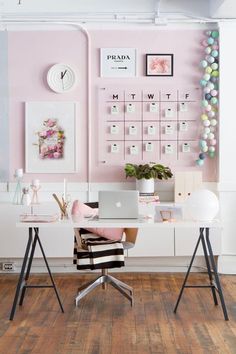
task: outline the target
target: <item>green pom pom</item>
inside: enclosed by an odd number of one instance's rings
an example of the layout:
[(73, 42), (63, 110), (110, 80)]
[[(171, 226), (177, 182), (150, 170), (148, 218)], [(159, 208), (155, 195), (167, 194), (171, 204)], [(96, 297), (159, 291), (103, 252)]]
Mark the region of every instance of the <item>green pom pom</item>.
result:
[(215, 39), (219, 37), (219, 32), (217, 31), (212, 31), (211, 36)]
[(213, 104), (214, 105), (218, 103), (218, 99), (216, 97), (212, 97), (210, 101), (212, 105)]
[(201, 117), (202, 121), (209, 119), (207, 118), (209, 117), (205, 114), (202, 114)]
[(215, 151), (210, 151), (209, 150), (208, 155), (210, 158), (214, 158), (215, 156)]
[(214, 77), (218, 77), (219, 75), (219, 71), (218, 70), (214, 70), (213, 72), (212, 70), (211, 76)]
[(203, 166), (204, 164), (204, 160), (200, 159), (198, 159), (197, 158), (196, 163), (198, 166)]
[(211, 74), (211, 73), (213, 69), (209, 66), (207, 67), (206, 67), (205, 71), (206, 73)]

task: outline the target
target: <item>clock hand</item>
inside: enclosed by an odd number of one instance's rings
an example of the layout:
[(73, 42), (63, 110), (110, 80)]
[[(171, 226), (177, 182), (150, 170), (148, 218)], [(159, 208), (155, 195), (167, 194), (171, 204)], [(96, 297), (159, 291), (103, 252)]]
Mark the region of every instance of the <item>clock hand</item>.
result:
[(61, 70), (61, 75), (62, 85), (63, 91), (65, 88), (64, 87), (64, 83), (63, 79), (67, 71), (67, 68), (63, 73)]
[(64, 77), (67, 72), (67, 68), (64, 72), (61, 72), (61, 79), (63, 80)]

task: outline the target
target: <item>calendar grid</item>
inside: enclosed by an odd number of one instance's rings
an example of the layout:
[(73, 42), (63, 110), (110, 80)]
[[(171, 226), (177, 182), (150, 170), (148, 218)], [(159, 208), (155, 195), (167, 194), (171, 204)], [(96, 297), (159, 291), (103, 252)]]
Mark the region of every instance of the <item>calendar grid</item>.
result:
[(189, 88), (185, 90), (176, 89), (140, 88), (136, 87), (132, 89), (114, 88), (109, 87), (99, 91), (99, 119), (101, 123), (99, 126), (99, 133), (101, 144), (99, 148), (100, 160), (105, 160), (108, 165), (119, 164), (125, 162), (132, 162), (143, 163), (153, 161), (169, 162), (192, 164), (198, 152), (197, 142), (199, 138), (199, 118), (201, 111), (199, 92), (196, 88)]

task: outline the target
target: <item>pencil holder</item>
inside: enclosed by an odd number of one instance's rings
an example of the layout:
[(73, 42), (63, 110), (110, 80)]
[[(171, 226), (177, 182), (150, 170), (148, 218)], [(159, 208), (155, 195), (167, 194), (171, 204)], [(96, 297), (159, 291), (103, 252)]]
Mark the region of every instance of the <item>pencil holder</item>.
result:
[(53, 194), (53, 196), (57, 203), (60, 209), (60, 220), (65, 220), (69, 219), (68, 209), (69, 203), (70, 202), (65, 201), (63, 197), (62, 196), (62, 200), (59, 200), (59, 199), (56, 194)]

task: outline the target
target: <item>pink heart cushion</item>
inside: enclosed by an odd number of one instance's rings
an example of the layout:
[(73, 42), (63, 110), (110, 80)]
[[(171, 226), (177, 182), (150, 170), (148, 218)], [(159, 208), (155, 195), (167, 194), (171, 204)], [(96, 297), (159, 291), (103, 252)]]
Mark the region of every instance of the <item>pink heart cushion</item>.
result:
[(76, 199), (73, 203), (72, 209), (71, 212), (72, 215), (81, 215), (85, 217), (91, 217), (97, 215), (98, 211), (98, 208), (92, 208), (89, 206), (77, 200)]
[(93, 233), (108, 239), (113, 240), (121, 240), (124, 230), (123, 228), (89, 228), (85, 229)]
[[(123, 228), (87, 228), (87, 230), (93, 233), (108, 239), (113, 240), (120, 240), (122, 237), (124, 230)], [(71, 214), (74, 215), (81, 215), (84, 217), (92, 217), (98, 214), (98, 209), (96, 208), (92, 208), (81, 202), (77, 200), (76, 199), (73, 203)]]

